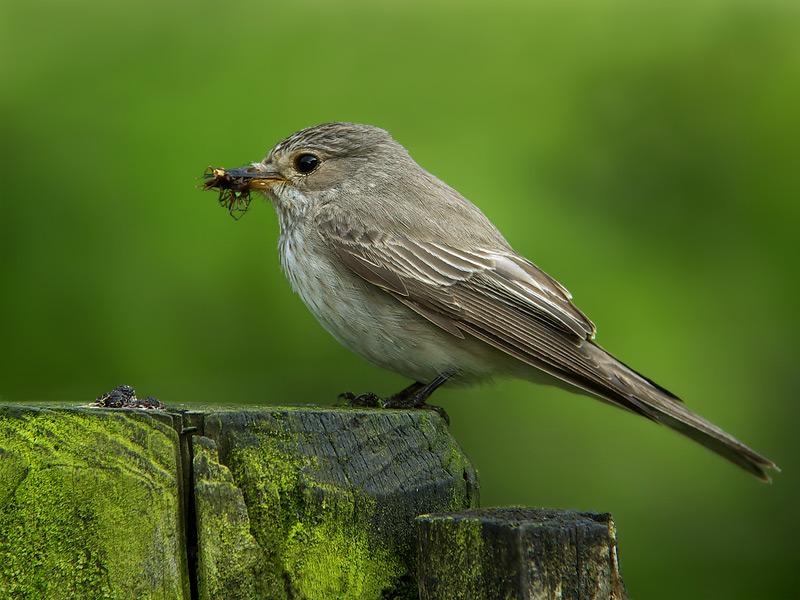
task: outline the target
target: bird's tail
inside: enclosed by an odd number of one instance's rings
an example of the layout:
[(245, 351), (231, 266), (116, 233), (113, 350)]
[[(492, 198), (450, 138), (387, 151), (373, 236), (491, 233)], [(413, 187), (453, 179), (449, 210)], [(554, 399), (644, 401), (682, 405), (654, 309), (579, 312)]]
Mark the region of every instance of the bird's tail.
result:
[(630, 368), (594, 343), (587, 342), (581, 347), (586, 356), (597, 368), (596, 377), (573, 379), (571, 383), (576, 384), (610, 402), (665, 425), (699, 443), (762, 480), (769, 482), (768, 469), (779, 470), (775, 463), (756, 452), (729, 434), (705, 419), (689, 410), (675, 395)]

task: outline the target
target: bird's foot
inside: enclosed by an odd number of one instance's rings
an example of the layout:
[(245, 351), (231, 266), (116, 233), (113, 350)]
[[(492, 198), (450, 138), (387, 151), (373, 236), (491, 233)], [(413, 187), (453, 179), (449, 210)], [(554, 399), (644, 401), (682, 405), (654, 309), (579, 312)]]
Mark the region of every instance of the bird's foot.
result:
[(430, 410), (436, 412), (445, 422), (448, 426), (450, 423), (450, 419), (445, 409), (439, 406), (427, 404), (426, 401), (427, 395), (417, 394), (407, 396), (403, 396), (403, 391), (384, 400), (383, 404), (385, 408), (405, 409)]
[(441, 407), (427, 404), (425, 401), (429, 394), (421, 394), (426, 385), (415, 383), (398, 393), (387, 398), (383, 398), (371, 392), (356, 395), (351, 392), (340, 393), (338, 397), (346, 406), (355, 407), (378, 408), (406, 410), (432, 410), (441, 416), (449, 426), (450, 420), (445, 410)]
[(346, 406), (355, 407), (384, 408), (384, 399), (377, 395), (371, 392), (369, 392), (358, 395), (348, 391), (338, 395), (338, 399)]

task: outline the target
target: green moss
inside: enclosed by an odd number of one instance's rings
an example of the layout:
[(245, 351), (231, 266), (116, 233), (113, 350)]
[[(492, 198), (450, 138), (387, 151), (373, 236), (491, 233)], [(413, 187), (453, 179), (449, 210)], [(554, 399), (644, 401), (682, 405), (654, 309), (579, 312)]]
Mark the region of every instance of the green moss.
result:
[(331, 512), (313, 520), (311, 525), (298, 520), (288, 535), (283, 560), (285, 568), (301, 597), (310, 599), (339, 598), (365, 599), (380, 598), (383, 591), (391, 587), (405, 569), (399, 558), (386, 548), (373, 544), (366, 526), (357, 519), (349, 519), (344, 511)]
[(182, 548), (177, 476), (179, 469), (176, 432), (172, 429), (145, 416), (95, 411), (0, 408), (0, 597), (18, 599), (121, 599), (126, 598), (161, 599), (188, 598), (188, 582)]
[(419, 518), (429, 521), (422, 534), (441, 541), (438, 546), (447, 547), (448, 551), (433, 557), (428, 557), (429, 561), (433, 560), (442, 561), (438, 564), (426, 564), (426, 570), (436, 574), (436, 590), (440, 593), (447, 593), (452, 600), (466, 600), (483, 597), (484, 592), (483, 579), (483, 556), (484, 548), (481, 522), (477, 519), (461, 518), (456, 519), (452, 517), (423, 515)]
[(193, 445), (194, 450), (193, 465), (195, 480), (195, 506), (198, 541), (198, 588), (200, 599), (224, 598), (228, 600), (256, 600), (260, 598), (269, 598), (268, 574), (263, 552), (250, 532), (250, 522), (241, 492), (235, 485), (230, 471), (219, 462), (216, 447), (213, 441), (207, 438), (195, 437)]
[(315, 480), (313, 474), (317, 457), (305, 457), (299, 449), (301, 434), (286, 432), (279, 419), (268, 425), (254, 425), (257, 444), (238, 447), (231, 452), (230, 463), (231, 470), (244, 495), (249, 511), (253, 534), (264, 552), (275, 584), (269, 597), (319, 600), (332, 598), (365, 600), (378, 599), (406, 569), (400, 557), (373, 533), (369, 523), (374, 511), (374, 500), (362, 493)]

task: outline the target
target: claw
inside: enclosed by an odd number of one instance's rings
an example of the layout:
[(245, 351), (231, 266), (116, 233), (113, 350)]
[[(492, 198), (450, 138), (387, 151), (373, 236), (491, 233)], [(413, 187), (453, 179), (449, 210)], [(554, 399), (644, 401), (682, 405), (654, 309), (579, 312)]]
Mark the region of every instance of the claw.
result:
[(369, 392), (356, 396), (351, 392), (345, 392), (337, 396), (347, 405), (353, 407), (360, 407), (381, 408), (385, 408), (385, 401), (376, 394)]

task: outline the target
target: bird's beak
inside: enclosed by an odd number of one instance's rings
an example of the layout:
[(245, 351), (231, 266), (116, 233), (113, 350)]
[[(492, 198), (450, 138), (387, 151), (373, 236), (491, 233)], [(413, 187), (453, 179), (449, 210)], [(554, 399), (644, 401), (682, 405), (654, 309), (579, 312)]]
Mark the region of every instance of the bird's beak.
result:
[(205, 177), (204, 188), (209, 189), (215, 188), (221, 190), (230, 189), (240, 192), (258, 189), (267, 189), (273, 184), (287, 181), (282, 175), (267, 165), (257, 163), (246, 167), (230, 169), (211, 167), (206, 171)]

